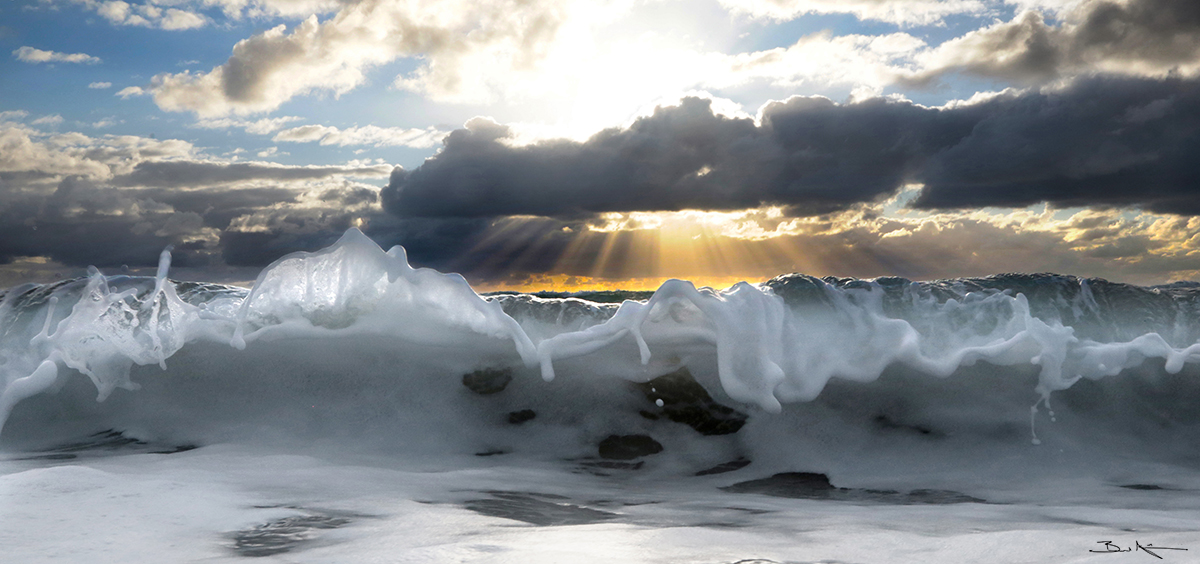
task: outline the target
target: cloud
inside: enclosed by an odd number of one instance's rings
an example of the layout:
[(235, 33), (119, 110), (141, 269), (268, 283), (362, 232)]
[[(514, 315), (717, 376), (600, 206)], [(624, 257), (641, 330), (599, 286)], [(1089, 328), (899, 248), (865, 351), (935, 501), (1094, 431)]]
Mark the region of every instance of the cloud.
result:
[[(1054, 270), (1147, 283), (1200, 276), (1194, 257), (1200, 252), (1200, 217), (1100, 208), (1061, 212), (1016, 208), (923, 211), (904, 207), (904, 201), (927, 196), (932, 183), (876, 193), (868, 188), (830, 206), (828, 198), (805, 206), (728, 207), (732, 211), (590, 212), (558, 202), (561, 217), (530, 217), (505, 208), (501, 218), (480, 212), (473, 216), (399, 217), (380, 209), (380, 190), (355, 178), (412, 177), (390, 167), (351, 163), (341, 167), (291, 167), (262, 162), (238, 163), (208, 158), (186, 142), (125, 136), (91, 137), (77, 133), (48, 133), (10, 122), (0, 128), (0, 262), (19, 261), (12, 268), (26, 271), (34, 261), (57, 261), (59, 270), (86, 265), (152, 267), (163, 245), (175, 244), (176, 266), (191, 268), (260, 267), (288, 252), (326, 247), (351, 225), (361, 228), (384, 247), (403, 243), (415, 264), (465, 273), (473, 282), (512, 283), (549, 274), (614, 279), (666, 276), (766, 278), (787, 271), (860, 276), (901, 275), (917, 279), (990, 274), (1000, 270)], [(951, 148), (976, 135), (1005, 134), (982, 122), (1014, 113), (1015, 104), (1034, 114), (1058, 105), (1051, 98), (1073, 92), (1008, 93), (980, 103), (937, 110), (885, 99), (841, 106), (820, 98), (798, 98), (763, 109), (760, 121), (713, 115), (706, 100), (694, 99), (657, 112), (624, 129), (606, 132), (574, 148), (592, 157), (602, 152), (584, 145), (607, 139), (607, 149), (630, 166), (629, 178), (651, 179), (692, 166), (689, 158), (735, 151), (715, 144), (746, 145), (745, 159), (770, 146), (750, 132), (775, 139), (776, 153), (731, 170), (730, 159), (714, 159), (699, 168), (701, 178), (763, 166), (772, 176), (797, 169), (819, 188), (822, 177), (858, 186), (865, 180), (851, 176), (864, 171), (884, 178), (864, 182), (889, 187), (892, 178), (920, 177)], [(442, 153), (464, 149), (461, 142), (475, 141), (477, 150), (533, 150), (517, 163), (552, 165), (566, 146), (555, 142), (518, 147), (492, 146), (505, 127), (480, 118), (453, 134)], [(1139, 103), (1115, 105), (1105, 112), (1121, 123), (1147, 124), (1175, 120), (1188, 127), (1174, 107)], [(580, 157), (566, 164), (585, 184), (612, 162), (588, 170)], [(912, 136), (923, 151), (891, 153), (898, 131)], [(494, 175), (498, 170), (480, 167), (459, 170), (459, 179)], [(1120, 91), (1115, 81), (1077, 85), (1085, 91)], [(873, 123), (874, 146), (857, 137), (854, 127)], [(637, 204), (619, 183), (602, 187)], [(849, 168), (844, 178), (825, 173)], [(650, 166), (662, 158), (676, 164)], [(544, 194), (550, 200), (572, 192)], [(1063, 129), (1066, 120), (1045, 126)]]
[(764, 106), (758, 121), (713, 114), (708, 100), (688, 97), (679, 106), (661, 107), (627, 127), (604, 130), (584, 142), (549, 140), (523, 146), (512, 145), (510, 128), (480, 117), (446, 136), (444, 149), (414, 170), (395, 170), (381, 195), (385, 209), (401, 217), (477, 217), (519, 215), (566, 217), (614, 211), (724, 210), (781, 204), (800, 214), (824, 213), (889, 196), (905, 184), (920, 183), (926, 186), (914, 204), (925, 209), (989, 206), (1021, 207), (1042, 201), (1061, 206), (1138, 206), (1167, 213), (1200, 214), (1194, 187), (1200, 184), (1200, 104), (1200, 81), (1094, 77), (1044, 91), (1014, 91), (939, 108), (923, 107), (901, 99), (874, 98), (841, 105), (821, 97), (796, 97)]
[(555, 139), (521, 147), (507, 145), (510, 129), (480, 117), (446, 137), (444, 149), (413, 171), (396, 170), (382, 194), (385, 209), (404, 217), (532, 215), (557, 216), (611, 211), (748, 208), (764, 203), (783, 203), (818, 212), (876, 198), (909, 181), (918, 164), (932, 149), (923, 146), (940, 141), (910, 126), (932, 111), (907, 103), (878, 99), (862, 104), (838, 105), (824, 98), (796, 98), (764, 107), (760, 124), (749, 118), (732, 118), (712, 113), (709, 100), (686, 97), (679, 106), (662, 107), (626, 128), (602, 131), (583, 143)]
[(130, 86), (119, 91), (114, 95), (125, 99), (140, 96), (147, 94), (143, 88), (136, 86)]
[(201, 119), (195, 123), (194, 127), (206, 129), (225, 129), (235, 127), (242, 128), (248, 133), (260, 135), (265, 135), (277, 131), (290, 122), (304, 119), (296, 116), (282, 116), (275, 118), (264, 118), (254, 121), (229, 118), (207, 119)]
[(306, 125), (278, 132), (272, 139), (278, 142), (317, 142), (321, 145), (349, 146), (354, 145), (372, 145), (376, 147), (393, 146), (403, 146), (417, 148), (428, 148), (436, 146), (447, 133), (432, 127), (422, 129), (412, 128), (380, 127), (371, 125), (341, 129), (332, 126)]
[(907, 79), (914, 82), (935, 80), (948, 73), (959, 72), (1026, 83), (1042, 83), (1062, 77), (1099, 71), (1140, 76), (1163, 76), (1172, 72), (1191, 77), (1200, 74), (1200, 3), (1169, 0), (1127, 0), (1122, 2), (1100, 0), (1063, 6), (1058, 13), (1061, 20), (1057, 25), (1046, 22), (1041, 13), (1032, 10), (1019, 13), (1013, 20), (994, 24), (948, 41), (917, 57), (921, 69)]
[(364, 82), (366, 70), (403, 57), (423, 57), (426, 69), (455, 69), (454, 58), (473, 51), (492, 49), (500, 58), (493, 63), (501, 66), (527, 63), (537, 58), (542, 44), (554, 37), (564, 5), (556, 1), (503, 0), (496, 2), (480, 3), (462, 0), (434, 3), (405, 3), (386, 0), (358, 0), (344, 3), (334, 16), (322, 22), (314, 14), (290, 30), (281, 25), (236, 43), (229, 61), (207, 72), (156, 75), (153, 88), (156, 103), (166, 111), (193, 111), (200, 117), (211, 118), (273, 110), (295, 96), (318, 91), (342, 95)]
[(96, 13), (113, 24), (122, 25), (160, 28), (170, 30), (195, 28), (210, 23), (210, 19), (201, 13), (216, 11), (231, 23), (246, 19), (303, 18), (313, 14), (324, 14), (336, 11), (340, 4), (339, 0), (125, 0), (40, 0), (40, 4), (52, 7), (56, 4), (69, 3), (79, 5)]
[(61, 115), (53, 114), (55, 115), (49, 115), (38, 118), (32, 121), (32, 124), (37, 125), (56, 125), (60, 124), (64, 121)]
[(12, 51), (14, 57), (23, 62), (35, 64), (42, 63), (72, 63), (97, 64), (101, 62), (100, 58), (81, 53), (70, 54), (38, 49), (28, 46), (24, 46)]
[[(139, 4), (133, 4), (120, 0), (74, 0), (74, 2), (94, 11), (114, 25), (134, 26), (156, 28), (167, 30), (184, 30), (202, 27), (208, 23), (208, 19), (200, 13), (172, 7), (161, 7), (152, 1)], [(176, 1), (170, 4), (180, 5), (185, 3)]]
[(159, 188), (189, 188), (206, 187), (258, 181), (287, 182), (349, 176), (362, 177), (384, 177), (390, 168), (384, 165), (367, 167), (318, 166), (287, 166), (268, 163), (230, 162), (188, 160), (173, 160), (169, 161), (145, 161), (137, 164), (128, 173), (112, 178), (112, 184), (119, 186), (143, 186)]
[(321, 14), (335, 11), (339, 5), (338, 0), (194, 0), (191, 4), (207, 7), (217, 7), (221, 9), (226, 17), (236, 20), (244, 18), (262, 18), (283, 17), (302, 18), (312, 14)]
[(333, 183), (300, 195), (293, 201), (260, 208), (235, 218), (221, 234), (222, 257), (227, 263), (236, 266), (262, 266), (287, 253), (299, 250), (315, 250), (332, 244), (349, 227), (363, 227), (373, 218), (379, 216), (376, 188), (352, 183)]
[(355, 163), (344, 166), (287, 166), (270, 163), (236, 162), (208, 158), (188, 142), (175, 139), (160, 140), (128, 135), (108, 135), (93, 137), (76, 132), (48, 133), (14, 123), (0, 124), (0, 184), (11, 194), (45, 194), (70, 177), (100, 186), (154, 189), (190, 189), (234, 185), (259, 187), (265, 182), (280, 185), (343, 178), (386, 178), (392, 167), (383, 164)]
[[(322, 236), (336, 236), (358, 218), (379, 215), (377, 188), (361, 181), (386, 177), (393, 167), (380, 164), (351, 163), (345, 166), (302, 167), (260, 162), (233, 162), (209, 157), (186, 141), (110, 135), (95, 137), (76, 132), (50, 133), (10, 121), (0, 125), (0, 265), (24, 257), (43, 257), (66, 266), (150, 266), (165, 245), (175, 244), (176, 266), (224, 269), (226, 250), (232, 257), (257, 252), (221, 242), (238, 240), (233, 233), (322, 231)], [(10, 117), (23, 118), (28, 114), (15, 111)]]
[(926, 46), (923, 40), (905, 33), (895, 33), (877, 36), (856, 34), (835, 36), (828, 32), (819, 32), (801, 38), (791, 46), (722, 57), (719, 65), (713, 65), (702, 82), (705, 86), (720, 88), (738, 85), (754, 80), (766, 80), (775, 85), (791, 88), (806, 84), (830, 85), (841, 84), (872, 86), (879, 89), (896, 81), (903, 71)]
[(1196, 197), (1196, 186), (1200, 186), (1200, 163), (1193, 157), (1200, 149), (1200, 81), (1177, 79), (1159, 80), (1097, 77), (1079, 80), (1064, 89), (999, 96), (987, 102), (961, 109), (976, 117), (972, 131), (938, 154), (919, 176), (926, 186), (915, 205), (930, 208), (985, 206), (1019, 206), (1046, 201), (1061, 206), (1137, 206), (1157, 212), (1200, 215), (1200, 201)]
[(107, 89), (112, 87), (112, 82), (93, 82), (88, 84), (88, 89)]
[(779, 20), (790, 20), (808, 14), (848, 13), (864, 20), (874, 20), (907, 25), (928, 25), (941, 23), (947, 16), (965, 14), (976, 15), (984, 13), (988, 9), (984, 2), (976, 0), (767, 0), (720, 0), (721, 4), (735, 13), (741, 13), (756, 17), (764, 17)]
[(123, 151), (109, 144), (80, 134), (46, 135), (27, 127), (7, 125), (0, 128), (0, 180), (7, 188), (14, 189), (17, 179), (22, 179), (21, 188), (27, 183), (56, 182), (67, 175), (76, 175), (101, 179), (111, 177), (111, 167), (117, 165), (121, 156), (130, 155), (130, 151)]

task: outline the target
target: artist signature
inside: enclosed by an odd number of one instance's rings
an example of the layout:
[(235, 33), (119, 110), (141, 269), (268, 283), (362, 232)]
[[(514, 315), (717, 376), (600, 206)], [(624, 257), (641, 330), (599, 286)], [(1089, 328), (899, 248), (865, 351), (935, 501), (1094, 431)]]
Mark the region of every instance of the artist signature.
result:
[(1153, 551), (1161, 550), (1176, 550), (1187, 551), (1187, 548), (1158, 547), (1151, 544), (1143, 545), (1139, 541), (1135, 541), (1135, 546), (1126, 548), (1123, 548), (1111, 541), (1097, 541), (1097, 544), (1105, 545), (1103, 550), (1089, 550), (1089, 552), (1096, 553), (1113, 553), (1143, 551), (1156, 558), (1161, 559), (1163, 558)]

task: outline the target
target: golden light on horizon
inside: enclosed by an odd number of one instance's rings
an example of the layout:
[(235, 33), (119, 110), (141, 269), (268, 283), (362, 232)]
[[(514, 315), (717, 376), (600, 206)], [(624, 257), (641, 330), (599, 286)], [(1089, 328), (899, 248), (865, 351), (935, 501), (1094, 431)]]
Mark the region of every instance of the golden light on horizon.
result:
[[(758, 283), (782, 274), (797, 272), (815, 276), (859, 277), (898, 276), (916, 279), (990, 274), (997, 269), (1016, 271), (1030, 268), (1022, 252), (1030, 245), (1059, 241), (1077, 246), (1081, 251), (1104, 250), (1120, 242), (1119, 231), (1094, 242), (1082, 236), (1096, 225), (1118, 228), (1133, 221), (1153, 226), (1161, 253), (1197, 255), (1195, 228), (1200, 222), (1150, 214), (1135, 215), (1117, 211), (1100, 213), (1086, 210), (976, 210), (968, 212), (888, 212), (892, 199), (826, 215), (793, 217), (780, 208), (768, 206), (730, 211), (613, 212), (571, 220), (529, 216), (497, 219), (469, 255), (481, 264), (466, 264), (464, 272), (481, 291), (526, 291), (654, 290), (668, 279), (677, 278), (720, 289), (741, 281)], [(1002, 238), (1008, 241), (1029, 241), (1024, 248), (996, 248), (993, 243)], [(1180, 279), (1188, 279), (1191, 270), (1180, 272)]]
[(811, 254), (794, 221), (784, 217), (779, 208), (768, 207), (727, 212), (694, 210), (658, 212), (605, 213), (587, 223), (551, 228), (553, 220), (537, 217), (510, 218), (496, 224), (474, 249), (487, 249), (489, 256), (482, 269), (497, 268), (505, 259), (513, 267), (530, 266), (548, 261), (547, 252), (557, 253), (542, 274), (517, 275), (505, 280), (488, 280), (475, 283), (480, 291), (518, 290), (529, 291), (652, 290), (671, 278), (687, 279), (701, 286), (725, 288), (742, 281), (756, 283), (785, 272), (810, 271), (820, 265), (809, 258)]

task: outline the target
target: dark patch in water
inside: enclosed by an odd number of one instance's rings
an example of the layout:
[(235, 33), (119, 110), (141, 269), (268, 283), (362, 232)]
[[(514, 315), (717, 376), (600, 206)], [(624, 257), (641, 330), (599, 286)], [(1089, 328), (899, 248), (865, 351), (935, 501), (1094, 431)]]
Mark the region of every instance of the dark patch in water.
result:
[(585, 461), (580, 463), (581, 466), (596, 468), (630, 470), (638, 470), (644, 465), (644, 461), (630, 462), (603, 460), (597, 460), (595, 461)]
[(1147, 491), (1167, 491), (1172, 490), (1172, 488), (1168, 488), (1153, 484), (1128, 484), (1124, 485), (1120, 485), (1117, 487), (1134, 490)]
[(198, 445), (188, 444), (172, 446), (151, 444), (141, 440), (126, 436), (123, 432), (112, 429), (107, 429), (88, 436), (84, 440), (62, 444), (28, 456), (16, 458), (12, 460), (35, 460), (56, 461), (77, 459), (81, 455), (98, 455), (124, 453), (174, 454), (196, 449)]
[(719, 464), (710, 468), (696, 472), (694, 476), (702, 476), (718, 474), (736, 471), (749, 465), (752, 461), (743, 457), (734, 460)]
[(614, 460), (631, 460), (641, 457), (655, 454), (663, 450), (663, 446), (648, 435), (609, 435), (598, 446), (599, 457)]
[[(985, 500), (950, 490), (926, 489), (917, 489), (906, 494), (898, 504), (939, 504), (978, 503), (987, 503)], [(881, 500), (879, 501), (890, 502), (887, 500)]]
[(618, 517), (618, 514), (566, 503), (556, 503), (545, 499), (564, 499), (559, 496), (552, 496), (523, 492), (489, 491), (491, 499), (475, 499), (464, 502), (464, 508), (484, 515), (514, 520), (539, 526), (556, 526), (589, 524), (607, 521)]
[(985, 500), (950, 490), (920, 489), (905, 493), (892, 490), (841, 488), (833, 486), (825, 474), (802, 472), (777, 473), (771, 477), (741, 482), (720, 489), (734, 493), (750, 493), (789, 498), (857, 502), (872, 502), (899, 505), (977, 503), (986, 503)]
[(901, 423), (895, 421), (885, 415), (881, 414), (874, 418), (874, 422), (883, 429), (915, 432), (921, 435), (928, 436), (940, 436), (940, 433), (936, 433), (931, 429), (920, 425)]
[(601, 460), (589, 458), (585, 459), (575, 459), (578, 465), (572, 472), (578, 474), (584, 473), (602, 477), (612, 476), (612, 473), (608, 470), (633, 471), (641, 469), (644, 465), (645, 461), (637, 461)]
[(12, 460), (26, 461), (39, 460), (55, 461), (66, 460), (72, 460), (78, 458), (78, 455), (74, 454), (63, 453), (61, 454), (47, 454), (16, 458)]
[(764, 509), (754, 508), (747, 508), (730, 506), (723, 508), (728, 510), (742, 512), (752, 515), (764, 515), (774, 513), (774, 511)]
[(490, 450), (486, 451), (480, 452), (475, 453), (475, 456), (484, 457), (508, 454), (508, 451), (502, 450)]
[(831, 493), (838, 490), (831, 483), (826, 475), (818, 473), (800, 472), (789, 472), (776, 474), (768, 478), (745, 481), (721, 488), (722, 490), (734, 493), (754, 493), (773, 496), (818, 499), (828, 498)]
[[(688, 425), (703, 435), (720, 435), (736, 433), (744, 424), (747, 419), (747, 415), (714, 401), (703, 386), (699, 384), (685, 367), (672, 373), (661, 376), (644, 383), (634, 384), (650, 402), (662, 401), (661, 412), (672, 421)], [(649, 414), (642, 411), (644, 417)]]
[(536, 412), (530, 408), (518, 411), (510, 412), (508, 415), (508, 423), (516, 425), (524, 423), (533, 419), (536, 417)]
[(503, 391), (512, 380), (512, 370), (508, 368), (499, 369), (493, 368), (485, 368), (463, 375), (462, 380), (463, 385), (475, 393), (481, 395), (490, 395)]
[(325, 515), (303, 515), (287, 517), (237, 532), (234, 536), (234, 549), (240, 556), (251, 557), (262, 557), (288, 552), (317, 536), (321, 530), (335, 529), (351, 523), (349, 518)]
[(155, 454), (173, 454), (178, 453), (185, 452), (199, 448), (198, 445), (186, 444), (184, 445), (179, 445), (171, 448), (167, 450), (162, 450), (150, 451), (150, 453)]
[(90, 435), (86, 440), (62, 445), (51, 450), (58, 452), (72, 452), (96, 450), (115, 450), (131, 446), (147, 446), (146, 442), (126, 436), (120, 430), (108, 429)]

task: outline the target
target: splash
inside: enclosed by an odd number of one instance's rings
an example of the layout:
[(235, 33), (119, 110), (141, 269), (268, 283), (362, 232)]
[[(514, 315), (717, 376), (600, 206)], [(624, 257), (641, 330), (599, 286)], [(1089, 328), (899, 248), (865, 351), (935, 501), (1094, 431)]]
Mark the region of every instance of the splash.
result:
[(1038, 406), (1082, 379), (1101, 380), (1159, 358), (1168, 374), (1200, 361), (1200, 333), (1196, 324), (1200, 292), (1195, 285), (1139, 288), (1051, 275), (1009, 275), (984, 279), (915, 283), (900, 279), (868, 281), (786, 275), (758, 285), (743, 283), (718, 291), (677, 279), (666, 282), (648, 299), (607, 306), (572, 298), (543, 300), (528, 295), (480, 297), (461, 276), (411, 266), (399, 245), (385, 252), (355, 228), (326, 250), (285, 256), (262, 271), (252, 290), (168, 280), (170, 249), (163, 251), (155, 278), (106, 277), (93, 267), (86, 279), (11, 288), (0, 295), (0, 428), (19, 401), (60, 388), (77, 371), (92, 380), (101, 402), (117, 389), (137, 390), (129, 374), (135, 365), (166, 368), (169, 358), (196, 342), (250, 351), (260, 342), (382, 337), (453, 357), (457, 364), (526, 366), (553, 382), (562, 362), (575, 374), (614, 376), (641, 383), (683, 367), (714, 366), (720, 391), (731, 400), (778, 414), (787, 403), (814, 401), (833, 380), (873, 383), (890, 367), (903, 366), (933, 378), (948, 378), (979, 362), (1002, 367), (1036, 367), (1037, 381), (1031, 400), (1035, 420)]

